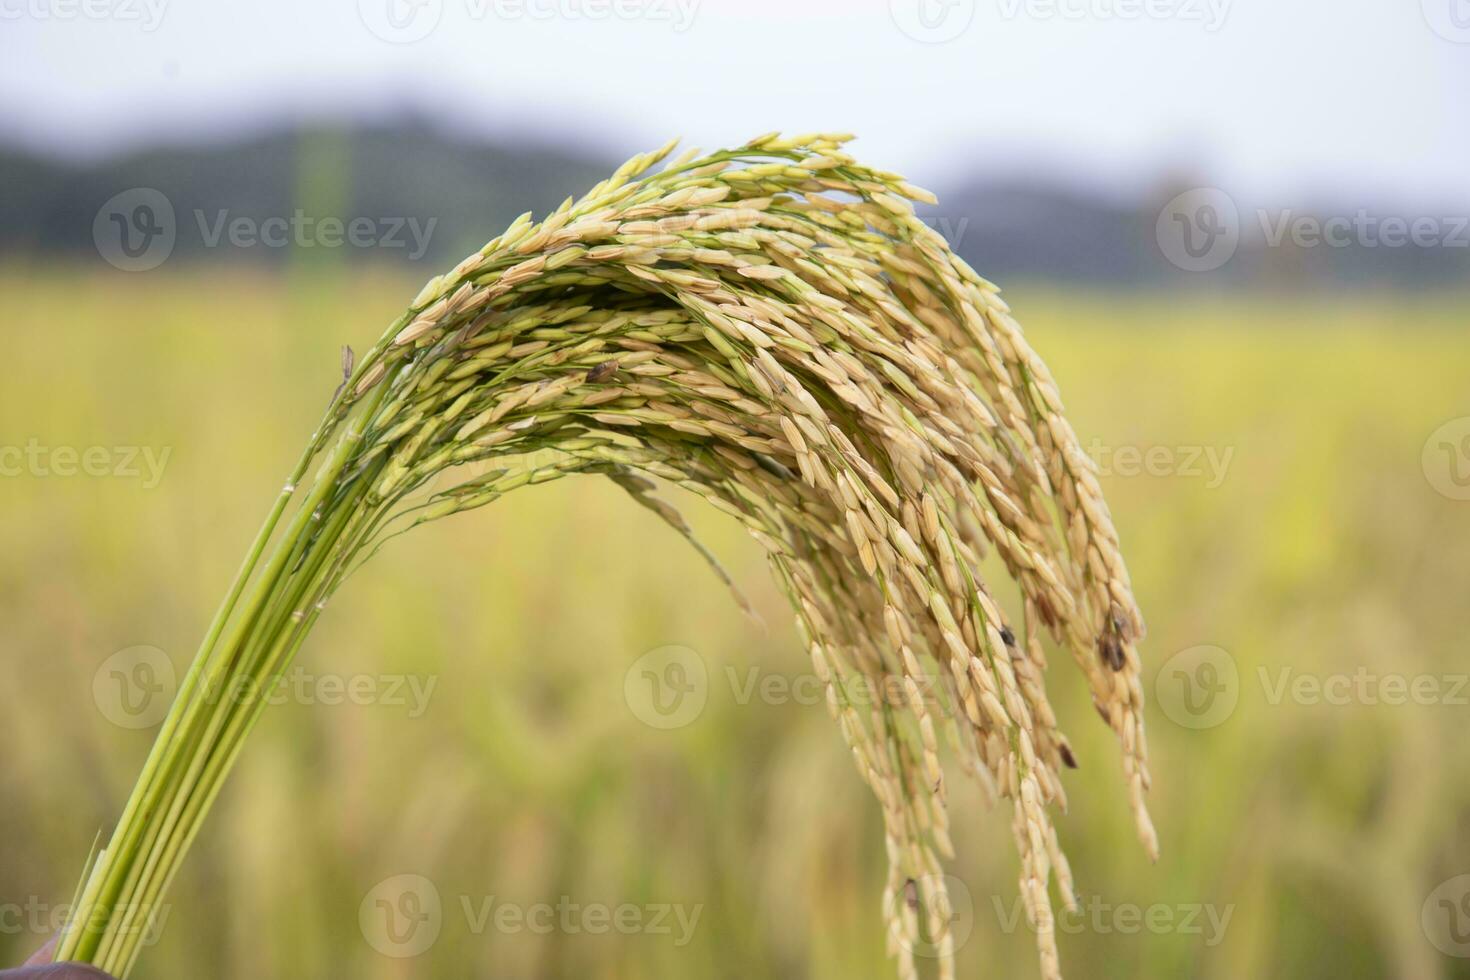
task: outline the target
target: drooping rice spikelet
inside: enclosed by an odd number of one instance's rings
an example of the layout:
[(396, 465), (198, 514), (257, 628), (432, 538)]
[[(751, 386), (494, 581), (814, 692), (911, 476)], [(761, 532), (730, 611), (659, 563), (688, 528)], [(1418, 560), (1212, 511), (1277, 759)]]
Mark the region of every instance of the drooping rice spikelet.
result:
[[(862, 166), (844, 151), (845, 135), (764, 136), (736, 150), (681, 156), (653, 174), (673, 145), (634, 158), (586, 195), (536, 223), (527, 216), (425, 288), (347, 377), (270, 516), (195, 661), (106, 852), (99, 858), (60, 953), (125, 975), (139, 951), (134, 923), (160, 900), (266, 699), (221, 695), (228, 690), (264, 691), (282, 673), (339, 584), (388, 539), (416, 525), (484, 505), (513, 490), (579, 473), (608, 476), (687, 537), (690, 531), (649, 477), (690, 490), (742, 523), (760, 544), (795, 610), (803, 645), (858, 770), (882, 807), (890, 872), (882, 905), (900, 977), (917, 977), (916, 947), (936, 950), (941, 977), (954, 975), (951, 911), (940, 862), (952, 855), (940, 739), (955, 751), (960, 768), (1012, 803), (1023, 906), (1037, 933), (1043, 977), (1060, 976), (1050, 885), (1072, 906), (1072, 882), (1050, 813), (1065, 804), (1060, 770), (1076, 762), (1044, 690), (1043, 636), (1068, 649), (1088, 680), (1097, 709), (1119, 738), (1139, 834), (1151, 856), (1157, 845), (1143, 800), (1148, 784), (1137, 645), (1144, 629), (1095, 472), (1063, 414), (1057, 388), (997, 292), (915, 216), (911, 201), (933, 199), (896, 176)], [(1024, 616), (1012, 623), (979, 573), (987, 553), (996, 553), (1021, 592)]]

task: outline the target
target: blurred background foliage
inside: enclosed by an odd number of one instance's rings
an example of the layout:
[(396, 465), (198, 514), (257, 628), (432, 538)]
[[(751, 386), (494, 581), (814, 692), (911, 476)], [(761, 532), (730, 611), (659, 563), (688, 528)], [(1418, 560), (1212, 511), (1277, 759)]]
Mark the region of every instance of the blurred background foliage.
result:
[[(298, 661), (314, 675), (432, 678), (432, 696), (418, 718), (402, 705), (285, 703), (267, 712), (174, 889), (164, 927), (138, 976), (887, 977), (879, 907), (884, 864), (879, 816), (822, 705), (745, 693), (752, 677), (795, 684), (809, 667), (755, 545), (718, 513), (674, 497), (759, 611), (763, 625), (744, 617), (689, 547), (613, 487), (585, 477), (530, 491), (397, 541), (342, 592)], [(1115, 749), (1065, 656), (1056, 657), (1049, 682), (1081, 762), (1060, 827), (1087, 915), (1063, 923), (1067, 975), (1094, 977), (1470, 977), (1470, 959), (1445, 956), (1429, 940), (1420, 913), (1439, 883), (1470, 870), (1470, 774), (1464, 689), (1457, 704), (1310, 703), (1272, 696), (1281, 674), (1464, 677), (1470, 614), (1470, 504), (1438, 493), (1420, 455), (1437, 427), (1470, 411), (1465, 293), (1101, 290), (1024, 281), (1006, 294), (1057, 378), (1084, 443), (1100, 450), (1168, 448), (1172, 464), (1150, 474), (1116, 464), (1103, 478), (1151, 630), (1145, 645), (1161, 862), (1150, 866), (1133, 840)], [(22, 475), (0, 479), (0, 655), (10, 680), (0, 691), (0, 963), (16, 963), (47, 937), (24, 909), (66, 902), (93, 836), (116, 818), (154, 734), (113, 725), (94, 701), (93, 676), (118, 649), (157, 646), (182, 673), (252, 532), (337, 380), (338, 345), (369, 343), (419, 287), (420, 269), (327, 262), (279, 267), (171, 262), (143, 276), (26, 251), (0, 265), (8, 313), (0, 413), (6, 445), (169, 447), (163, 480)], [(1034, 944), (1018, 910), (1009, 821), (952, 771), (964, 975), (1034, 976)], [(672, 934), (475, 928), (460, 899), (475, 909), (496, 904), (673, 905), (699, 917), (686, 944)], [(404, 873), (432, 879), (445, 904), (438, 942), (413, 959), (386, 958), (364, 941), (358, 906), (380, 881)], [(645, 725), (624, 698), (624, 678), (643, 653), (672, 643), (693, 649), (708, 669), (708, 703), (690, 724), (667, 732)], [(1174, 655), (1203, 644), (1225, 649), (1239, 671), (1236, 707), (1213, 728), (1178, 725), (1154, 683)], [(1229, 463), (1215, 480), (1204, 454)]]

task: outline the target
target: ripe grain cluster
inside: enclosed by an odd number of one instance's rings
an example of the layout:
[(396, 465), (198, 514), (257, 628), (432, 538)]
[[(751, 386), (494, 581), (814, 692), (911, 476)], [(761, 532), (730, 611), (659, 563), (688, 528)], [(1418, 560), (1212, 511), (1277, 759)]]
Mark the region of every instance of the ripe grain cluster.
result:
[[(1056, 386), (993, 285), (972, 271), (913, 211), (928, 193), (849, 157), (842, 134), (764, 135), (735, 150), (670, 157), (673, 145), (633, 158), (609, 179), (537, 222), (527, 215), (426, 288), (346, 375), (210, 628), (112, 839), (95, 861), (59, 953), (126, 975), (139, 951), (137, 925), (167, 889), (266, 698), (221, 697), (219, 691), (262, 690), (281, 674), (343, 580), (396, 533), (574, 473), (608, 477), (687, 536), (688, 526), (655, 492), (662, 483), (687, 489), (742, 523), (763, 548), (795, 611), (803, 643), (858, 770), (883, 808), (890, 872), (883, 904), (886, 931), (902, 977), (916, 977), (915, 948), (932, 943), (942, 976), (953, 975), (953, 945), (941, 861), (952, 854), (942, 743), (962, 770), (1011, 803), (1024, 904), (1038, 935), (1042, 975), (1059, 977), (1051, 888), (1069, 905), (1073, 888), (1051, 815), (1066, 804), (1061, 771), (1077, 764), (1046, 694), (1044, 641), (1067, 650), (1088, 681), (1097, 711), (1117, 735), (1139, 835), (1153, 855), (1137, 641), (1144, 629), (1096, 473), (1064, 415)], [(979, 571), (991, 553), (1018, 586), (1012, 619)], [(905, 692), (880, 703), (850, 695), (857, 689)]]

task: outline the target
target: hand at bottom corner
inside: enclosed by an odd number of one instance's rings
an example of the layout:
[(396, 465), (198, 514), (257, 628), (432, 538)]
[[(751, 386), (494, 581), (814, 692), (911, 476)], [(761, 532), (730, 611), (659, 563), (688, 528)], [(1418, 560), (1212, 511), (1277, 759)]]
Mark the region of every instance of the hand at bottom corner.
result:
[(56, 941), (54, 937), (44, 945), (21, 966), (13, 969), (0, 970), (0, 980), (116, 980), (112, 976), (93, 966), (72, 962), (52, 963)]

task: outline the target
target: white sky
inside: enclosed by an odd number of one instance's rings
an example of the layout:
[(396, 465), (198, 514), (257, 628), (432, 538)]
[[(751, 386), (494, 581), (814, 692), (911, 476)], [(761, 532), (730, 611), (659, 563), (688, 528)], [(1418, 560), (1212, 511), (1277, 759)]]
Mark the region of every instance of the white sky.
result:
[[(156, 137), (223, 133), (286, 111), (296, 114), (366, 113), (417, 106), (484, 133), (533, 132), (623, 155), (679, 134), (704, 147), (736, 142), (766, 130), (844, 129), (859, 133), (862, 156), (932, 186), (962, 175), (1044, 171), (1128, 193), (1179, 167), (1262, 204), (1362, 201), (1364, 205), (1470, 203), (1470, 42), (1470, 0), (286, 0), (0, 0), (0, 133), (67, 148), (103, 149)], [(366, 25), (385, 31), (390, 3), (411, 31), (433, 28), (413, 43), (387, 43)], [(915, 40), (899, 24), (923, 34), (922, 12), (937, 31), (959, 35), (940, 44)], [(1117, 4), (1153, 9), (1155, 16), (1121, 18)]]

